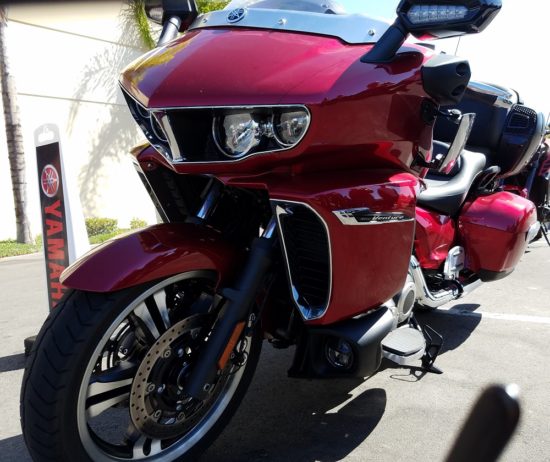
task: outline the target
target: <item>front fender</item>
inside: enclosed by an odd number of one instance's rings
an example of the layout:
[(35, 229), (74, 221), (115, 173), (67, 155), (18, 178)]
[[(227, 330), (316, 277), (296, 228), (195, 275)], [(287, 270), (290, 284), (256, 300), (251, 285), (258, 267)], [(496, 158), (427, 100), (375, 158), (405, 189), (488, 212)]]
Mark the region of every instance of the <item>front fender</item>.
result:
[(214, 270), (218, 275), (218, 283), (222, 283), (232, 276), (231, 272), (242, 258), (242, 252), (234, 246), (225, 241), (220, 234), (213, 229), (198, 225), (178, 223), (156, 225), (107, 242), (97, 247), (78, 260), (63, 272), (60, 279), (63, 285), (70, 288), (94, 292), (109, 292), (127, 288), (192, 270)]

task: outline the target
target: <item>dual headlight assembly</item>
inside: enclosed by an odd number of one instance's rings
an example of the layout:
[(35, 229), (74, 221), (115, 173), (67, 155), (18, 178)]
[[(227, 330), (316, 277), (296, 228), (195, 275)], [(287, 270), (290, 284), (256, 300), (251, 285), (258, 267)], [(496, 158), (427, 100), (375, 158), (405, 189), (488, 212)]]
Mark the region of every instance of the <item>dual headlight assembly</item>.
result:
[(258, 111), (236, 112), (214, 116), (212, 132), (215, 143), (219, 150), (228, 157), (236, 159), (255, 153), (274, 151), (292, 148), (298, 144), (305, 135), (310, 123), (310, 115), (306, 108), (302, 107), (272, 108), (262, 108)]

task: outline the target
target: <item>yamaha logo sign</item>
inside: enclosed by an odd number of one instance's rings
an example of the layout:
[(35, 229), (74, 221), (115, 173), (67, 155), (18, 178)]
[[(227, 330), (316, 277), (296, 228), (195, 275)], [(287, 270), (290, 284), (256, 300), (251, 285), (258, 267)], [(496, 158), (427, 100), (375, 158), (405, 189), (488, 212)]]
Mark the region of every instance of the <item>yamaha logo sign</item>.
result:
[(246, 16), (247, 12), (248, 11), (244, 8), (238, 8), (229, 12), (228, 16), (227, 17), (227, 21), (230, 23), (235, 23), (240, 21)]
[(41, 175), (40, 181), (42, 190), (45, 195), (50, 198), (54, 197), (57, 193), (59, 188), (59, 175), (56, 168), (52, 164), (47, 164), (43, 169)]

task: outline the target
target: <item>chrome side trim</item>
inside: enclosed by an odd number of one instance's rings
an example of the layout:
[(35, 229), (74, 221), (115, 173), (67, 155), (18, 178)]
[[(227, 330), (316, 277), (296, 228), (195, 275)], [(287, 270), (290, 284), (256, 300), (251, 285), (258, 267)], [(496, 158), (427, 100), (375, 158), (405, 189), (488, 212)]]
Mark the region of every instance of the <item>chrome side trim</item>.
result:
[(228, 10), (220, 10), (201, 15), (190, 25), (189, 30), (218, 27), (231, 28), (251, 28), (308, 33), (335, 37), (351, 44), (363, 44), (376, 43), (389, 27), (389, 23), (360, 14), (325, 14), (300, 11), (251, 8), (247, 8), (246, 13), (236, 22), (231, 23), (228, 19)]
[(468, 89), (474, 92), (479, 93), (486, 95), (495, 97), (495, 106), (500, 107), (506, 108), (510, 108), (514, 104), (518, 103), (518, 95), (507, 89), (497, 87), (487, 83), (476, 81), (470, 81), (468, 85)]
[(537, 221), (531, 225), (526, 234), (526, 239), (527, 243), (531, 243), (535, 238), (539, 232), (541, 228), (541, 222)]
[(373, 212), (368, 208), (356, 208), (352, 209), (348, 209), (333, 211), (333, 212), (343, 225), (377, 225), (395, 223), (399, 223), (415, 221), (415, 217), (410, 217), (404, 213), (400, 212)]
[(153, 111), (152, 114), (154, 114), (156, 118), (163, 130), (166, 135), (168, 144), (170, 148), (170, 156), (168, 159), (174, 162), (179, 162), (183, 160), (179, 146), (172, 128), (167, 114), (165, 111)]
[[(328, 226), (320, 214), (312, 207), (309, 204), (301, 202), (284, 200), (270, 200), (274, 205), (278, 228), (281, 239), (286, 266), (287, 274), (291, 288), (292, 298), (302, 317), (306, 321), (310, 321), (321, 318), (325, 315), (330, 303), (332, 292), (332, 276), (333, 272), (332, 261), (331, 240)], [(327, 299), (325, 306), (314, 308), (304, 306), (300, 304), (298, 291), (293, 283), (292, 278), (286, 244), (281, 222), (281, 216), (291, 213), (284, 207), (284, 204), (293, 204), (306, 207), (314, 213), (323, 225), (327, 234), (328, 246), (329, 268), (329, 283)]]
[(420, 305), (431, 308), (436, 308), (449, 302), (457, 299), (479, 287), (482, 283), (481, 279), (477, 279), (471, 283), (462, 287), (461, 291), (458, 286), (454, 289), (444, 290), (433, 294), (428, 287), (423, 274), (421, 266), (416, 257), (412, 256), (411, 257), (409, 270), (412, 275), (416, 288), (417, 296), (417, 300)]

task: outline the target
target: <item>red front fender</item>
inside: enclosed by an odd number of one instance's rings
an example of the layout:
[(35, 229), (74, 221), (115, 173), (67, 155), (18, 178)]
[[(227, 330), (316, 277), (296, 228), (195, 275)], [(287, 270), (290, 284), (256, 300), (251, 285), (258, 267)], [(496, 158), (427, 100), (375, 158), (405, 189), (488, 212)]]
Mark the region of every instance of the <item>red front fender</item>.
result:
[(215, 270), (218, 274), (218, 284), (231, 277), (231, 272), (241, 260), (242, 252), (222, 239), (221, 235), (212, 229), (197, 225), (180, 223), (156, 225), (110, 241), (92, 250), (66, 269), (62, 274), (60, 280), (66, 287), (93, 292), (111, 292), (192, 270)]

